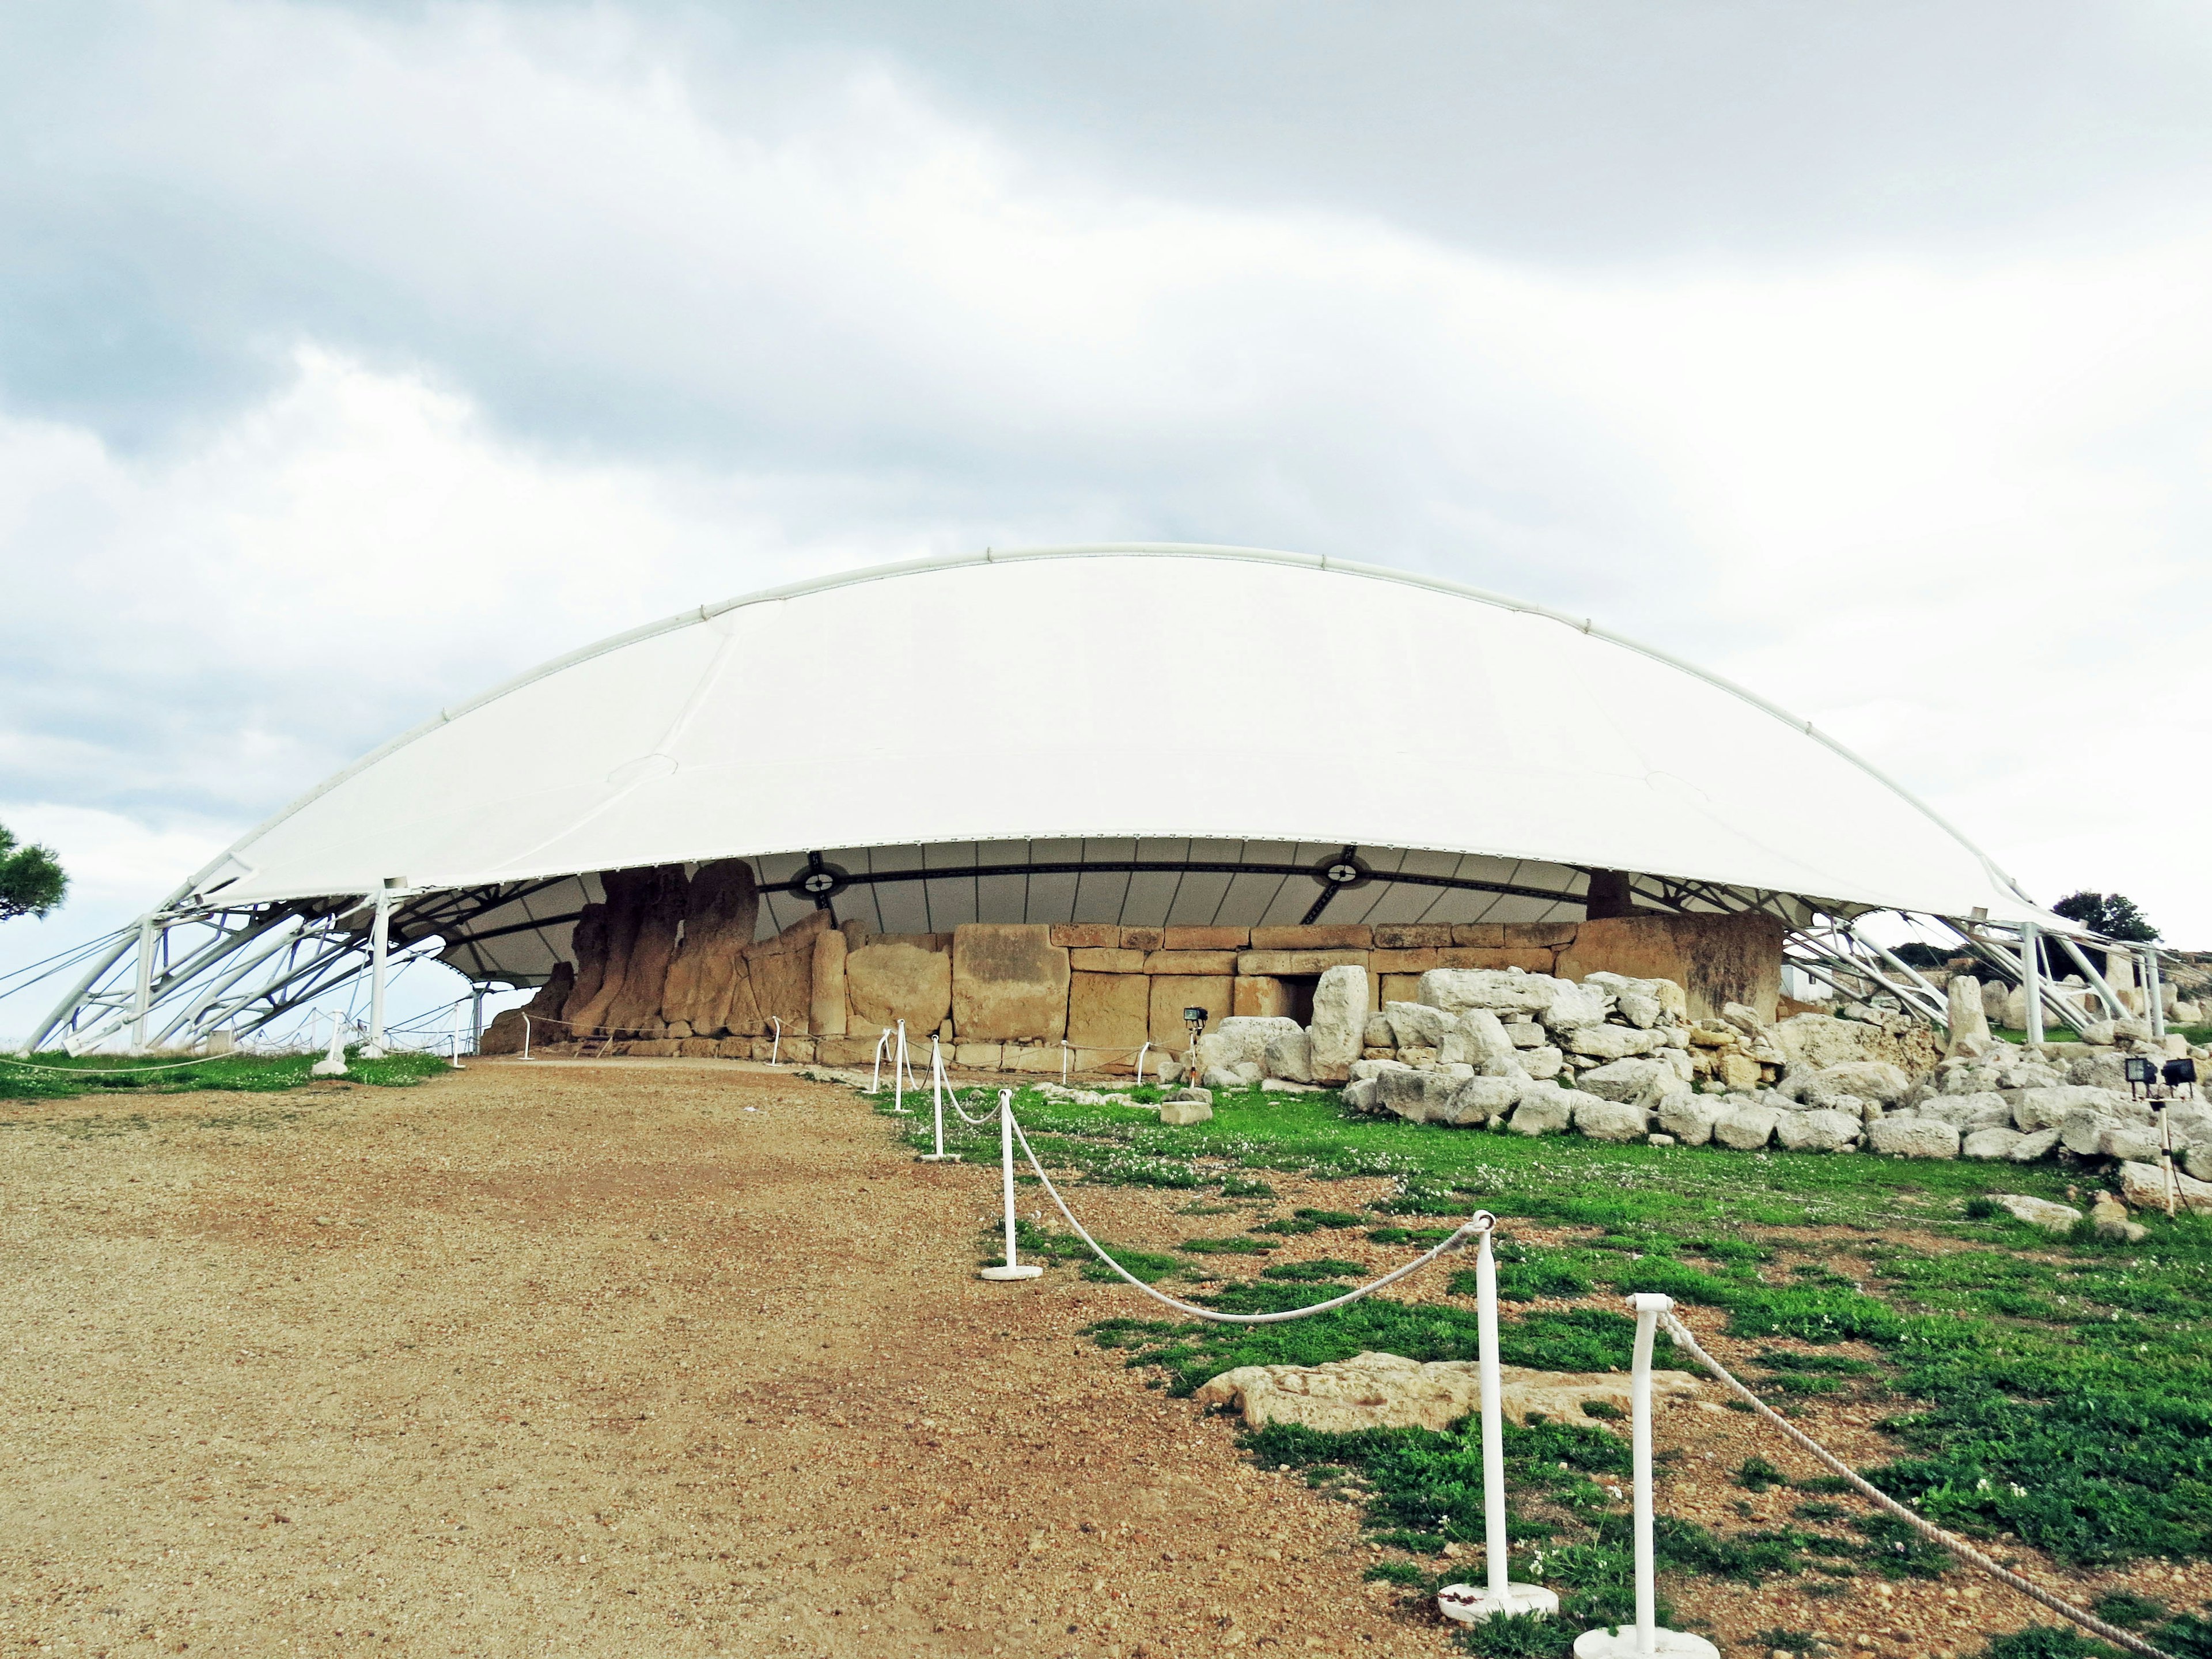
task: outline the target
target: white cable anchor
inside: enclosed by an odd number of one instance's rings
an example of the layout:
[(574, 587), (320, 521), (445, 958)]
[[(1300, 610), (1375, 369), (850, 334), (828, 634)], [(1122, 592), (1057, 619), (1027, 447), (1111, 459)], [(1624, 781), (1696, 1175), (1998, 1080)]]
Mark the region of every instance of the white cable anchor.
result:
[(1474, 1215), (1468, 1224), (1480, 1230), (1477, 1275), (1480, 1425), (1485, 1504), (1486, 1588), (1480, 1592), (1464, 1583), (1448, 1585), (1438, 1593), (1437, 1606), (1445, 1617), (1460, 1623), (1481, 1623), (1497, 1615), (1554, 1614), (1559, 1607), (1558, 1595), (1542, 1586), (1510, 1582), (1503, 1434), (1497, 1279), (1492, 1243), (1496, 1218), (1485, 1210)]
[(1012, 1091), (1006, 1088), (1000, 1092), (999, 1113), (1001, 1127), (1005, 1260), (1003, 1266), (982, 1267), (978, 1275), (988, 1281), (1016, 1281), (1041, 1277), (1042, 1266), (1019, 1264), (1016, 1254), (1017, 1219), (1015, 1204), (1013, 1115), (1011, 1107)]
[(343, 1076), (349, 1073), (344, 1050), (345, 1024), (333, 1013), (331, 1036), (326, 1056), (311, 1067), (311, 1075), (321, 1077)]
[(1634, 1571), (1636, 1617), (1635, 1626), (1591, 1630), (1575, 1638), (1573, 1659), (1654, 1659), (1655, 1655), (1688, 1659), (1720, 1659), (1719, 1649), (1702, 1637), (1656, 1626), (1656, 1577), (1653, 1505), (1651, 1370), (1654, 1340), (1658, 1322), (1675, 1305), (1670, 1297), (1656, 1293), (1636, 1293), (1626, 1298), (1636, 1317), (1632, 1376)]

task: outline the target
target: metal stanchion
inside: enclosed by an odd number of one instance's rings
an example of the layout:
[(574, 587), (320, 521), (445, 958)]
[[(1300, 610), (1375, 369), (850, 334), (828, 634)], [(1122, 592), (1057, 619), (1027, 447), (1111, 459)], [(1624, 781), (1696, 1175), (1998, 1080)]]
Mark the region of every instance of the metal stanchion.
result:
[(333, 1013), (331, 1036), (325, 1057), (311, 1067), (311, 1075), (325, 1077), (347, 1075), (348, 1068), (344, 1051), (344, 1024)]
[(781, 1024), (780, 1017), (770, 1016), (774, 1032), (770, 1062), (772, 1066), (780, 1065)]
[(909, 1071), (908, 1064), (905, 1025), (902, 1018), (896, 1022), (896, 1046), (892, 1054), (892, 1067), (894, 1074), (894, 1098), (893, 1115), (907, 1115), (903, 1103), (904, 1084)]
[(1004, 1202), (1004, 1265), (981, 1268), (979, 1277), (990, 1281), (1016, 1281), (1040, 1277), (1043, 1270), (1041, 1266), (1019, 1264), (1017, 1258), (1016, 1240), (1017, 1223), (1015, 1200), (1014, 1153), (1012, 1103), (1012, 1090), (1000, 1090), (999, 1108), (1002, 1144), (1002, 1185)]
[(1448, 1618), (1461, 1623), (1482, 1623), (1497, 1615), (1553, 1614), (1559, 1610), (1559, 1596), (1541, 1586), (1510, 1583), (1503, 1445), (1503, 1419), (1496, 1270), (1492, 1246), (1495, 1217), (1479, 1211), (1470, 1224), (1481, 1229), (1477, 1273), (1480, 1422), (1485, 1499), (1486, 1589), (1479, 1592), (1466, 1583), (1446, 1586), (1437, 1596), (1438, 1609)]
[(947, 1153), (944, 1148), (943, 1133), (944, 1097), (950, 1086), (942, 1062), (939, 1039), (933, 1035), (932, 1061), (932, 1085), (934, 1137), (934, 1151), (931, 1153), (920, 1155), (918, 1161), (960, 1161), (960, 1155)]
[(1659, 1317), (1674, 1306), (1664, 1294), (1638, 1293), (1626, 1298), (1636, 1318), (1632, 1371), (1633, 1522), (1636, 1622), (1632, 1627), (1592, 1630), (1577, 1638), (1572, 1649), (1574, 1659), (1720, 1659), (1719, 1649), (1702, 1637), (1656, 1626), (1653, 1501), (1651, 1372), (1653, 1344)]

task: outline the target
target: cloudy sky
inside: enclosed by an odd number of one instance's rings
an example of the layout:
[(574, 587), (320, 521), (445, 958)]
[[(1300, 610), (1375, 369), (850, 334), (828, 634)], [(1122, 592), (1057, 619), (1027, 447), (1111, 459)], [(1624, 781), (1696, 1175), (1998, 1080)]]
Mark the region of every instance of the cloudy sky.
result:
[(2177, 3), (1314, 3), (302, 4), (21, 0), (0, 15), (0, 818), (58, 848), (77, 878), (64, 911), (0, 931), (0, 969), (121, 922), (258, 818), (430, 709), (573, 645), (685, 606), (811, 573), (980, 546), (1139, 538), (1268, 544), (1435, 572), (1589, 615), (1707, 665), (1816, 720), (1924, 794), (2045, 899), (2081, 885), (2128, 891), (2182, 945), (2212, 947), (2203, 817), (2212, 801), (2208, 458), (2212, 404), (2212, 11)]

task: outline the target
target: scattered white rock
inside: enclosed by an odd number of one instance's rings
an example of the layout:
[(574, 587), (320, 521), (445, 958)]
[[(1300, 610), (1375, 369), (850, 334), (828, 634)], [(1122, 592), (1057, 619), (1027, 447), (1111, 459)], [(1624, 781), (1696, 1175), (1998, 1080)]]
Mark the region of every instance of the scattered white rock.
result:
[(2083, 1218), (2081, 1212), (2063, 1204), (2022, 1194), (1991, 1194), (1990, 1200), (2017, 1219), (2051, 1233), (2064, 1235)]
[(1913, 1115), (1887, 1115), (1866, 1127), (1867, 1140), (1872, 1151), (1885, 1155), (1937, 1158), (1957, 1158), (1961, 1146), (1959, 1129), (1940, 1120)]
[[(1250, 1428), (1288, 1422), (1329, 1433), (1367, 1429), (1421, 1427), (1440, 1431), (1480, 1408), (1479, 1366), (1473, 1361), (1419, 1362), (1392, 1354), (1370, 1352), (1319, 1366), (1243, 1366), (1224, 1372), (1198, 1388), (1193, 1398), (1202, 1406), (1239, 1410)], [(1501, 1369), (1501, 1406), (1508, 1421), (1524, 1425), (1532, 1415), (1588, 1426), (1626, 1419), (1632, 1407), (1628, 1373), (1571, 1374), (1504, 1365)], [(1691, 1403), (1699, 1396), (1698, 1380), (1682, 1371), (1655, 1370), (1651, 1375), (1654, 1405)], [(1582, 1411), (1586, 1401), (1613, 1407), (1614, 1416), (1595, 1419)]]
[(1775, 1131), (1777, 1143), (1788, 1151), (1840, 1152), (1855, 1146), (1862, 1133), (1862, 1123), (1857, 1115), (1839, 1110), (1816, 1109), (1807, 1112), (1778, 1114)]

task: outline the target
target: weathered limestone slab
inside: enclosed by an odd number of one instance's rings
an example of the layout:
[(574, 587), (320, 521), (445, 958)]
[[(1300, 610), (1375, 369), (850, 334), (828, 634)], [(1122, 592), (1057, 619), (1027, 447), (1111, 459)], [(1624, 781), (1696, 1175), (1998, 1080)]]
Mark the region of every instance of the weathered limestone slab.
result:
[[(811, 1027), (817, 1036), (839, 1036), (847, 1031), (848, 1009), (847, 941), (842, 932), (833, 928), (824, 930), (816, 939), (811, 960), (811, 987), (809, 1013)], [(909, 1025), (909, 1036), (926, 1036), (935, 1026)]]
[(1574, 1111), (1574, 1127), (1584, 1135), (1593, 1139), (1619, 1142), (1640, 1141), (1650, 1131), (1650, 1115), (1644, 1106), (1589, 1097), (1577, 1105)]
[(574, 961), (574, 981), (565, 1000), (562, 1017), (570, 1021), (578, 1018), (584, 1009), (595, 1004), (604, 985), (609, 957), (609, 927), (606, 906), (603, 903), (586, 903), (580, 913), (571, 936), (570, 950)]
[(1661, 1131), (1674, 1137), (1679, 1143), (1687, 1146), (1704, 1146), (1711, 1140), (1715, 1126), (1737, 1109), (1726, 1097), (1702, 1096), (1684, 1091), (1665, 1097), (1657, 1106), (1657, 1118)]
[(1972, 975), (1961, 974), (1954, 977), (1946, 987), (1949, 1040), (1947, 1051), (1952, 1056), (1971, 1058), (1988, 1052), (1994, 1040), (1987, 1021), (1982, 984)]
[(1307, 1084), (1314, 1082), (1310, 1040), (1306, 1032), (1290, 1021), (1288, 1031), (1279, 1031), (1268, 1039), (1264, 1049), (1261, 1064), (1266, 1079)]
[(1164, 949), (1164, 929), (1158, 927), (1122, 927), (1121, 930), (1120, 944), (1121, 948), (1148, 951)]
[(1784, 1114), (1746, 1102), (1737, 1104), (1711, 1127), (1711, 1143), (1736, 1150), (1756, 1150), (1765, 1146)]
[(1071, 948), (1071, 968), (1073, 971), (1128, 975), (1139, 975), (1145, 972), (1147, 952), (1115, 947)]
[(1648, 1054), (1665, 1045), (1657, 1032), (1608, 1024), (1587, 1025), (1569, 1030), (1565, 1043), (1569, 1052), (1609, 1060)]
[(1309, 926), (1258, 927), (1251, 930), (1250, 945), (1255, 951), (1304, 951), (1339, 950), (1368, 951), (1373, 945), (1372, 929), (1364, 925), (1321, 925)]
[(1444, 1033), (1450, 1029), (1455, 1017), (1441, 1009), (1419, 1003), (1385, 1002), (1381, 1011), (1390, 1026), (1395, 1045), (1401, 1048), (1415, 1046), (1440, 1048)]
[(812, 958), (816, 940), (830, 928), (828, 911), (810, 911), (774, 939), (756, 943), (744, 953), (748, 975), (764, 1032), (772, 1019), (780, 1019), (785, 1036), (811, 1036)]
[(1652, 914), (1585, 921), (1579, 924), (1559, 953), (1557, 972), (1576, 980), (1602, 969), (1633, 977), (1668, 979), (1683, 988), (1691, 1018), (1718, 1016), (1728, 1002), (1743, 1003), (1756, 1011), (1762, 1024), (1773, 1021), (1778, 1000), (1784, 926), (1779, 918), (1759, 913), (1674, 915)]
[(1882, 1155), (1937, 1158), (1956, 1158), (1960, 1150), (1960, 1133), (1955, 1127), (1935, 1119), (1907, 1115), (1884, 1116), (1865, 1128), (1869, 1149)]
[[(1480, 1408), (1479, 1365), (1474, 1361), (1417, 1362), (1400, 1356), (1370, 1352), (1319, 1366), (1246, 1366), (1223, 1372), (1200, 1388), (1193, 1397), (1201, 1405), (1239, 1409), (1250, 1428), (1285, 1422), (1333, 1433), (1375, 1428), (1425, 1428), (1440, 1431)], [(1588, 1426), (1625, 1421), (1632, 1410), (1628, 1373), (1571, 1374), (1503, 1365), (1500, 1369), (1502, 1410), (1510, 1422), (1524, 1426), (1532, 1417)], [(1650, 1375), (1654, 1406), (1676, 1405), (1697, 1400), (1700, 1384), (1685, 1371), (1654, 1370)], [(1586, 1402), (1611, 1407), (1605, 1416), (1584, 1413)]]
[[(2119, 1166), (2121, 1199), (2132, 1208), (2164, 1207), (2166, 1190), (2164, 1175), (2157, 1164), (2147, 1161), (2127, 1161)], [(2197, 1213), (2212, 1213), (2212, 1184), (2178, 1172), (2174, 1175), (2178, 1193), (2177, 1208), (2187, 1207)]]
[(1332, 967), (1348, 964), (1366, 967), (1369, 952), (1361, 950), (1316, 950), (1306, 951), (1251, 951), (1239, 954), (1235, 959), (1234, 972), (1243, 975), (1276, 976), (1319, 975)]
[[(881, 1036), (880, 1028), (872, 1028), (865, 1031), (813, 1039), (817, 1061), (830, 1066), (860, 1067), (872, 1065)], [(915, 1068), (917, 1077), (926, 1079), (927, 1072), (925, 1051)], [(914, 1044), (909, 1041), (909, 1054), (912, 1059)]]
[(1368, 965), (1370, 970), (1379, 975), (1417, 975), (1446, 964), (1441, 960), (1446, 950), (1436, 948), (1378, 949), (1370, 953)]
[(1282, 980), (1268, 976), (1241, 975), (1235, 977), (1232, 996), (1232, 1017), (1290, 1017), (1292, 1003), (1288, 985)]
[(1813, 1152), (1840, 1152), (1855, 1146), (1863, 1130), (1858, 1116), (1839, 1110), (1815, 1109), (1803, 1112), (1779, 1113), (1774, 1133), (1778, 1144), (1787, 1150)]
[(1312, 1066), (1316, 1081), (1328, 1083), (1343, 1082), (1349, 1076), (1352, 1065), (1359, 1059), (1369, 1012), (1369, 975), (1358, 966), (1333, 967), (1321, 975), (1316, 989), (1310, 1034)]
[(1188, 1045), (1188, 1035), (1182, 1017), (1185, 1006), (1202, 1006), (1207, 1011), (1208, 1029), (1214, 1029), (1232, 1015), (1234, 980), (1231, 975), (1148, 977), (1151, 1041), (1180, 1055)]
[(952, 956), (952, 1016), (956, 1030), (962, 1037), (1058, 1041), (1065, 1033), (1071, 980), (1068, 951), (1051, 944), (1048, 927), (1039, 924), (969, 923), (956, 928)]
[(1450, 924), (1415, 923), (1379, 923), (1373, 925), (1373, 943), (1376, 949), (1419, 950), (1451, 946), (1454, 942), (1454, 930)]
[(1146, 953), (1143, 971), (1150, 975), (1234, 975), (1238, 972), (1239, 954), (1232, 951), (1162, 951)]
[(1240, 951), (1249, 947), (1252, 941), (1249, 928), (1208, 926), (1169, 926), (1164, 931), (1163, 949), (1169, 951)]
[(1961, 1149), (1962, 1157), (1971, 1159), (1996, 1160), (2009, 1159), (2023, 1138), (2018, 1132), (2002, 1126), (1984, 1126), (1964, 1133)]
[(1452, 944), (1456, 946), (1483, 948), (1503, 948), (1505, 945), (1505, 931), (1504, 924), (1453, 924), (1452, 928)]
[(1536, 1012), (1549, 1008), (1562, 989), (1579, 990), (1548, 975), (1500, 970), (1439, 969), (1420, 975), (1419, 1001), (1455, 1015), (1474, 1006), (1498, 1011)]
[(1003, 1045), (970, 1042), (959, 1042), (951, 1049), (951, 1064), (958, 1069), (971, 1071), (997, 1071), (1002, 1068)]
[[(1135, 1049), (1147, 1042), (1150, 1036), (1150, 983), (1143, 975), (1076, 971), (1073, 975), (1068, 1008), (1067, 1040), (1079, 1048)], [(1132, 1057), (1125, 1054), (1121, 1058), (1125, 1070)]]
[(1626, 1058), (1604, 1064), (1580, 1074), (1577, 1080), (1580, 1089), (1613, 1101), (1656, 1100), (1672, 1091), (1676, 1080), (1671, 1068), (1657, 1059)]
[(1577, 1103), (1582, 1098), (1577, 1093), (1552, 1085), (1541, 1085), (1540, 1089), (1522, 1090), (1516, 1097), (1517, 1103), (1509, 1120), (1510, 1127), (1516, 1133), (1531, 1136), (1564, 1133), (1571, 1127)]
[(1049, 941), (1055, 945), (1072, 950), (1094, 948), (1118, 948), (1121, 943), (1119, 926), (1112, 923), (1050, 924)]
[(911, 1038), (935, 1032), (951, 1008), (951, 961), (950, 954), (927, 951), (907, 943), (878, 941), (848, 955), (843, 967), (853, 1030), (876, 1032), (904, 1018)]
[(1990, 1199), (2015, 1218), (2057, 1236), (2067, 1234), (2082, 1219), (2082, 1212), (2069, 1206), (2024, 1194), (1991, 1194)]

